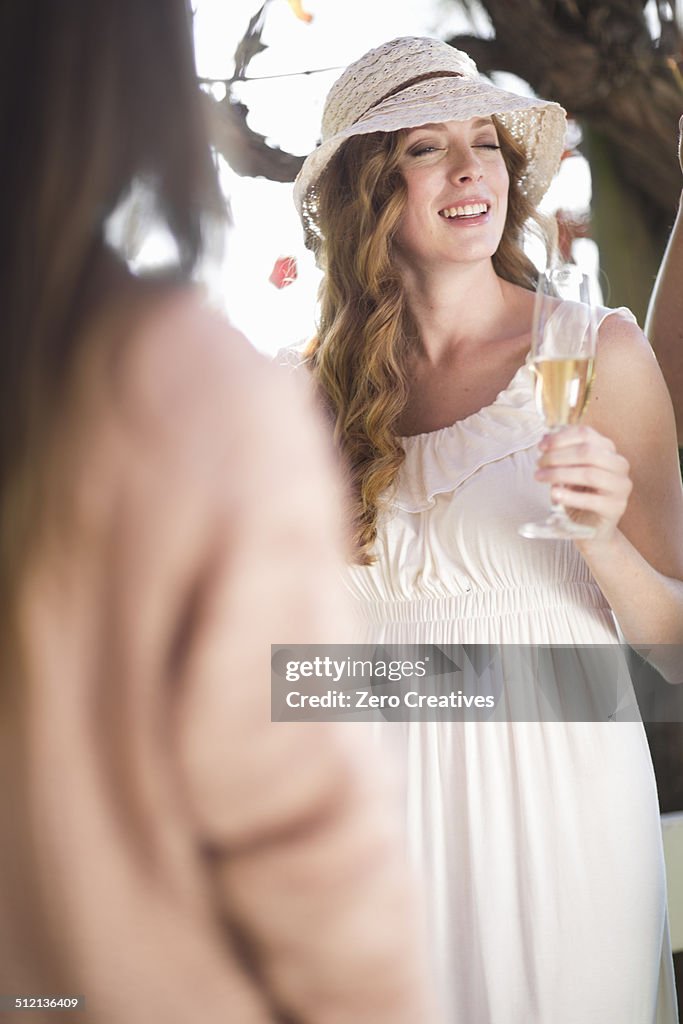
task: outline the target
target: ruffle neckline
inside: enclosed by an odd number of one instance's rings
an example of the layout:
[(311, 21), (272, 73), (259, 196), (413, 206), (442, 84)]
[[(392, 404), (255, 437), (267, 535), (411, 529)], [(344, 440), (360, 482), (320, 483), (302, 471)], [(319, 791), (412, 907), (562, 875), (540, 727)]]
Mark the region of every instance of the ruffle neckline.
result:
[[(438, 430), (401, 438), (406, 457), (399, 474), (392, 501), (393, 506), (410, 513), (418, 513), (434, 507), (436, 495), (453, 492), (484, 466), (537, 445), (547, 429), (536, 407), (533, 394), (533, 383), (528, 355), (504, 390), (499, 393), (491, 404), (465, 418)], [(637, 322), (632, 312), (625, 307), (614, 308), (598, 307), (598, 330), (607, 317), (617, 315), (632, 323)], [(568, 305), (563, 302), (558, 311)]]
[(401, 438), (406, 456), (398, 478), (392, 504), (403, 511), (418, 513), (434, 507), (436, 495), (454, 491), (482, 467), (537, 444), (545, 433), (545, 426), (534, 405), (532, 379), (528, 360), (520, 366), (509, 383), (489, 405), (450, 425), (434, 431)]
[[(433, 508), (437, 495), (453, 492), (484, 466), (537, 445), (545, 433), (545, 425), (535, 406), (531, 371), (528, 356), (508, 384), (489, 405), (466, 417), (438, 430), (399, 438), (407, 455), (395, 483), (391, 506), (410, 513), (418, 513)], [(626, 307), (598, 307), (598, 329), (607, 317), (616, 315), (632, 323), (638, 323), (633, 313)], [(278, 352), (277, 362), (292, 368), (301, 366), (304, 355), (293, 347)]]

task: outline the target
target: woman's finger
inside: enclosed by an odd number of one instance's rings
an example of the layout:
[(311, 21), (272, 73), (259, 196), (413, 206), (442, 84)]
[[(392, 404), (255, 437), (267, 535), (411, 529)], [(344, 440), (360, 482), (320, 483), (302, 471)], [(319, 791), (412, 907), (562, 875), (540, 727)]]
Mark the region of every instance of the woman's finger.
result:
[(628, 461), (622, 456), (615, 452), (598, 447), (579, 445), (577, 446), (551, 450), (544, 453), (538, 461), (538, 470), (544, 470), (559, 467), (596, 467), (612, 473), (616, 476), (629, 477), (630, 467)]
[(597, 446), (614, 452), (616, 449), (613, 441), (593, 428), (584, 425), (570, 426), (544, 436), (539, 445), (540, 451), (557, 450), (573, 446)]
[(551, 490), (551, 497), (553, 501), (562, 504), (565, 508), (580, 511), (590, 512), (602, 519), (616, 524), (624, 513), (627, 503), (625, 496), (620, 499), (613, 496), (607, 496), (591, 490), (582, 491), (560, 485), (554, 485)]
[(628, 496), (632, 489), (632, 482), (628, 476), (594, 465), (584, 466), (567, 465), (543, 467), (537, 470), (535, 476), (539, 481), (552, 484), (577, 487), (584, 487), (603, 494), (613, 494), (621, 496)]

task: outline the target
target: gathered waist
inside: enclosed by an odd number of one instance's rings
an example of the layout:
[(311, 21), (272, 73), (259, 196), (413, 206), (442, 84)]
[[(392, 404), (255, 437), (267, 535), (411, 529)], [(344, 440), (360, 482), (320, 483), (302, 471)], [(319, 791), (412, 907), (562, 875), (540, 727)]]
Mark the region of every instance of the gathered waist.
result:
[(611, 609), (597, 583), (590, 581), (573, 581), (548, 584), (472, 590), (461, 594), (437, 597), (423, 596), (408, 598), (387, 599), (362, 595), (354, 588), (354, 599), (363, 618), (375, 623), (407, 622), (414, 623), (521, 616), (533, 611), (546, 612), (553, 608), (568, 611), (573, 607), (577, 609), (598, 609), (611, 614)]

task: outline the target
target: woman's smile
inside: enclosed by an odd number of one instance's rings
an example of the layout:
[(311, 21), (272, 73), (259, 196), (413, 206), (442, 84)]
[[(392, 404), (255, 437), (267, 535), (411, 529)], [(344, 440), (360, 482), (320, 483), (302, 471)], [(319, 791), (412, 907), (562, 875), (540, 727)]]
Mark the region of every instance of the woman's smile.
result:
[(461, 200), (458, 204), (439, 210), (439, 216), (459, 226), (469, 226), (482, 224), (487, 222), (491, 204), (487, 201), (472, 199), (468, 200)]
[(399, 259), (414, 266), (426, 266), (435, 262), (467, 262), (490, 258), (498, 247), (505, 223), (509, 177), (499, 145), (495, 122), (490, 117), (426, 125), (406, 130), (399, 166), (405, 182), (407, 194), (406, 203), (396, 237)]

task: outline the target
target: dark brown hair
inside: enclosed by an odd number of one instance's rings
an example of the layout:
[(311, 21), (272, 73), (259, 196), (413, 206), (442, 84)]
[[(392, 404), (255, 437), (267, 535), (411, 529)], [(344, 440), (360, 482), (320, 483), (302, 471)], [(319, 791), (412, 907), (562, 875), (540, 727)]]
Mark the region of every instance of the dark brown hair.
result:
[(5, 82), (0, 101), (2, 244), (0, 248), (0, 307), (2, 311), (0, 391), (0, 579), (7, 586), (31, 537), (40, 502), (39, 485), (49, 439), (65, 405), (67, 386), (84, 358), (89, 324), (101, 298), (102, 267), (109, 258), (105, 234), (108, 217), (135, 186), (144, 185), (155, 219), (166, 226), (178, 250), (172, 277), (187, 280), (204, 248), (209, 223), (222, 215), (223, 206), (210, 152), (194, 65), (189, 8), (183, 0), (7, 0), (0, 5), (0, 62)]

